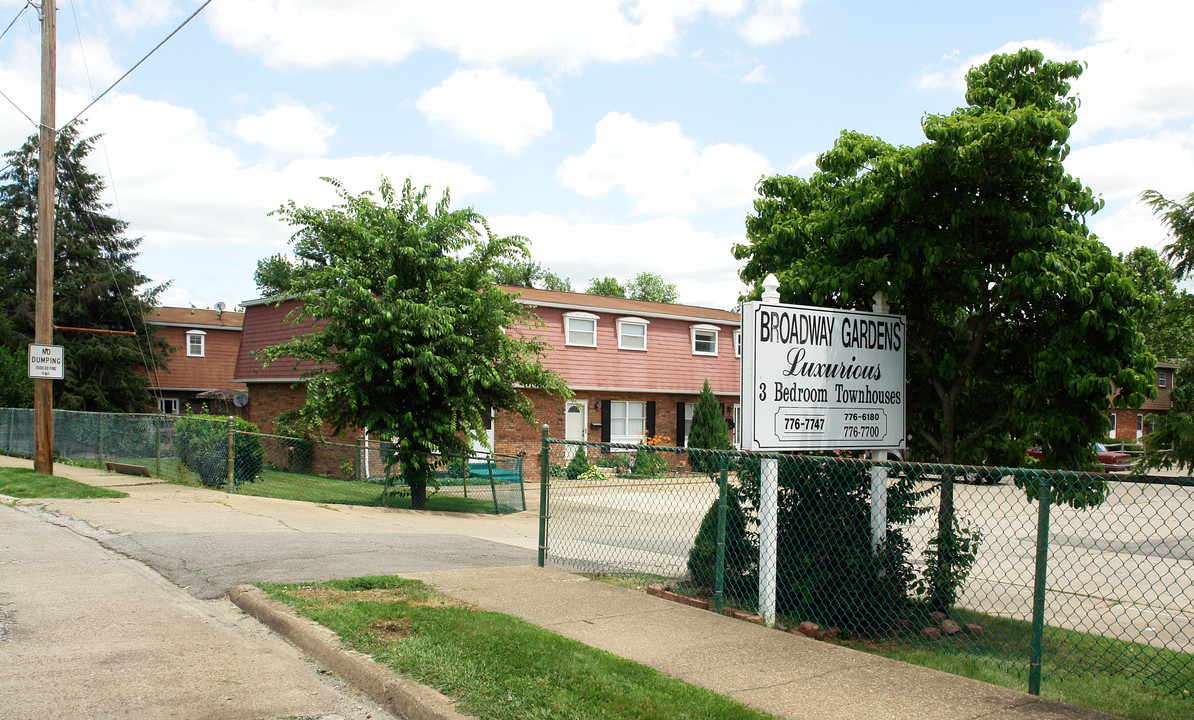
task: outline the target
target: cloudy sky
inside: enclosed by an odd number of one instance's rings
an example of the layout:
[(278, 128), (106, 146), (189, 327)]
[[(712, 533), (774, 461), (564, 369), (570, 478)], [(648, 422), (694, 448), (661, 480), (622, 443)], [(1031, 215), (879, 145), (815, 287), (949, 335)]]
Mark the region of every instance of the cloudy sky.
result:
[[(1147, 187), (1178, 198), (1194, 190), (1194, 4), (1187, 0), (1029, 1), (973, 2), (785, 0), (436, 0), (216, 0), (85, 115), (85, 132), (104, 136), (89, 161), (107, 179), (111, 209), (142, 242), (138, 268), (157, 282), (172, 281), (163, 303), (204, 307), (258, 297), (252, 276), (258, 259), (286, 250), (292, 229), (267, 213), (288, 201), (328, 207), (335, 197), (318, 177), (338, 177), (353, 193), (377, 188), (381, 176), (451, 191), (454, 204), (475, 206), (499, 234), (526, 235), (535, 259), (583, 289), (590, 278), (655, 272), (678, 284), (683, 302), (729, 309), (741, 289), (730, 247), (741, 240), (756, 181), (766, 173), (810, 174), (815, 159), (846, 128), (906, 145), (923, 141), (920, 119), (963, 105), (964, 71), (995, 53), (1036, 46), (1053, 59), (1081, 59), (1090, 65), (1076, 86), (1082, 105), (1067, 167), (1107, 201), (1091, 222), (1112, 251), (1165, 244), (1164, 229), (1135, 198)], [(59, 0), (58, 124), (70, 120), (201, 5), (201, 0)], [(0, 0), (0, 28), (16, 17), (0, 45), (0, 148), (13, 149), (36, 130), (40, 41), (37, 14), (21, 0)]]

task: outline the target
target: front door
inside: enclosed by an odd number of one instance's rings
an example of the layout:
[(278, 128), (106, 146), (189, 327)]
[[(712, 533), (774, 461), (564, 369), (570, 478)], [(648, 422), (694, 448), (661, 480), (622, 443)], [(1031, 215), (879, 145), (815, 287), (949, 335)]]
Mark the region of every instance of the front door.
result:
[[(587, 442), (587, 401), (567, 401), (565, 407), (566, 420), (565, 425), (565, 440), (577, 442)], [(575, 452), (575, 446), (565, 446), (565, 458), (570, 461)]]

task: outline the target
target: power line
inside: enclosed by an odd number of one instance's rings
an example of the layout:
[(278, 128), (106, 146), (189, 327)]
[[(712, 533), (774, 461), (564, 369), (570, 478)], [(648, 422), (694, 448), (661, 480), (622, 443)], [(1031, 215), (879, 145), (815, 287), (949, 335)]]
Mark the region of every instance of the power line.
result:
[(167, 42), (210, 4), (213, 0), (207, 0), (177, 27), (134, 65), (70, 120), (63, 127), (72, 123), (105, 96)]
[(22, 7), (14, 18), (4, 30), (3, 32), (0, 32), (0, 41), (29, 8), (33, 4), (30, 2), (26, 2), (25, 6)]

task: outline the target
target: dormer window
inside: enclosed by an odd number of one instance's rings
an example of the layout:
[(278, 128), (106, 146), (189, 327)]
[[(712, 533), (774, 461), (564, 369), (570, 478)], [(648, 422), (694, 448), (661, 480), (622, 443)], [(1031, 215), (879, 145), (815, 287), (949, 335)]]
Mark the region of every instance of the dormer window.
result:
[(703, 325), (691, 325), (692, 354), (697, 355), (709, 355), (716, 356), (718, 353), (718, 337), (719, 327), (712, 325)]
[(619, 318), (617, 322), (618, 336), (618, 349), (647, 351), (646, 337), (648, 321), (637, 317)]
[(186, 332), (187, 346), (187, 357), (205, 357), (205, 332), (198, 330), (191, 330)]
[(565, 344), (571, 346), (596, 347), (596, 323), (600, 316), (582, 312), (570, 312), (563, 315), (565, 331)]

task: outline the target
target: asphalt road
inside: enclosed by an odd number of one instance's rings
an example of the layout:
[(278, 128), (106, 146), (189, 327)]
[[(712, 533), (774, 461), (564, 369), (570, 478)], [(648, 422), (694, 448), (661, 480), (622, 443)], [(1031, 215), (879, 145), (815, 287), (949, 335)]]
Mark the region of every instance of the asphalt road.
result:
[(281, 535), (277, 532), (259, 531), (182, 532), (174, 531), (103, 535), (97, 538), (104, 546), (148, 565), (199, 599), (217, 599), (239, 584), (265, 582), (311, 582), (358, 576), (536, 564), (535, 551), (457, 534), (297, 532)]

